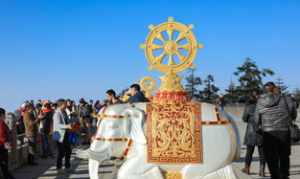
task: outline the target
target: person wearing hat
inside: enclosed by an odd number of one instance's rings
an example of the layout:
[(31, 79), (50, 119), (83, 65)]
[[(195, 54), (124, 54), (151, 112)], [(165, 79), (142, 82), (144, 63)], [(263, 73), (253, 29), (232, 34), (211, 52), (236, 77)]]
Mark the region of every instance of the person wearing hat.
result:
[(272, 82), (267, 82), (264, 86), (265, 93), (258, 99), (255, 115), (255, 119), (257, 126), (256, 132), (262, 133), (263, 139), (263, 147), (264, 155), (270, 171), (271, 175), (271, 179), (288, 179), (289, 177), (290, 162), (291, 146), (291, 141), (289, 128), (291, 123), (291, 120), (295, 120), (297, 116), (297, 112), (294, 103), (289, 96), (284, 95), (279, 92), (277, 86)]

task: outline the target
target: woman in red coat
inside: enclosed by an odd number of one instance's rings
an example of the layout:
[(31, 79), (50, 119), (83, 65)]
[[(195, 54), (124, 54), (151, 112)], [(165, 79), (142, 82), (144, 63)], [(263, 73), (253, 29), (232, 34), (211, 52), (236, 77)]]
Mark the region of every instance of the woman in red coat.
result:
[(9, 138), (9, 130), (7, 126), (4, 121), (5, 119), (5, 110), (2, 108), (0, 108), (0, 167), (4, 176), (5, 179), (15, 179), (9, 171), (8, 168), (8, 149), (10, 146), (8, 136)]

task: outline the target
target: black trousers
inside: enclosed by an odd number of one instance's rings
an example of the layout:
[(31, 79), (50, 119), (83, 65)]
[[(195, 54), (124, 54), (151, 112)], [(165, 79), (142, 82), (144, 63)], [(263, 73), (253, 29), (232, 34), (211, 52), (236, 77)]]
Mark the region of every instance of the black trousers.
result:
[(57, 163), (56, 165), (57, 169), (61, 169), (62, 168), (62, 164), (63, 158), (65, 161), (65, 167), (66, 169), (70, 168), (71, 164), (70, 166), (70, 160), (72, 152), (71, 145), (68, 140), (68, 134), (66, 133), (64, 138), (63, 143), (57, 142), (58, 155), (57, 156)]
[(9, 171), (8, 168), (8, 150), (3, 147), (5, 146), (0, 146), (0, 167), (4, 178), (7, 179), (15, 179)]
[[(248, 145), (247, 148), (246, 156), (245, 158), (245, 162), (246, 166), (250, 167), (252, 162), (253, 156), (253, 154), (255, 150), (255, 145)], [(261, 145), (256, 147), (258, 147), (259, 157), (261, 167), (263, 165), (265, 165), (265, 160), (263, 146)]]
[(264, 132), (263, 135), (263, 147), (265, 156), (271, 175), (271, 179), (289, 179), (290, 159), (291, 150), (290, 133), (289, 131), (274, 131), (270, 132)]

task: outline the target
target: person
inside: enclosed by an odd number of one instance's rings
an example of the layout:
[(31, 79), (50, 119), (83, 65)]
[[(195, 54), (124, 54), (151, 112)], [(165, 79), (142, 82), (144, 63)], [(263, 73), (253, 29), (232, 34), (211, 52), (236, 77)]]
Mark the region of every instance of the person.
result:
[(79, 102), (79, 112), (80, 122), (83, 127), (83, 133), (85, 133), (86, 134), (82, 143), (83, 144), (90, 144), (90, 140), (92, 136), (93, 132), (92, 123), (93, 123), (93, 119), (91, 115), (93, 111), (91, 107), (82, 97)]
[(263, 144), (262, 135), (257, 133), (256, 134), (255, 123), (255, 115), (256, 105), (259, 93), (258, 91), (253, 91), (250, 95), (246, 105), (245, 108), (242, 119), (246, 124), (247, 122), (247, 127), (244, 140), (244, 145), (248, 146), (247, 147), (245, 161), (245, 167), (242, 171), (247, 174), (250, 175), (250, 169), (252, 161), (252, 157), (256, 146), (258, 147), (259, 154), (260, 164), (259, 176), (264, 177), (265, 177), (265, 161), (263, 151), (262, 142)]
[(134, 84), (132, 85), (131, 85), (129, 90), (127, 94), (130, 96), (127, 102), (130, 103), (146, 102), (150, 102), (149, 101), (145, 96), (143, 92), (142, 93), (141, 88), (139, 84)]
[(102, 107), (101, 101), (99, 100), (97, 100), (94, 105), (94, 113), (98, 114)]
[(65, 113), (66, 107), (67, 105), (65, 100), (60, 98), (57, 102), (57, 108), (53, 116), (53, 137), (56, 142), (57, 142), (57, 146), (58, 152), (56, 166), (58, 172), (60, 172), (62, 168), (62, 164), (63, 158), (65, 161), (65, 169), (70, 169), (71, 165), (70, 164), (70, 160), (72, 151), (70, 143), (68, 139), (69, 137), (69, 130), (72, 128), (70, 122), (69, 124), (69, 119), (66, 112)]
[(70, 131), (69, 136), (69, 141), (71, 145), (79, 145), (80, 129), (80, 120), (78, 114), (76, 110), (76, 107), (75, 102), (69, 99), (68, 98), (67, 103), (66, 112), (70, 122), (73, 124), (73, 129)]
[(225, 106), (226, 105), (224, 96), (223, 95), (219, 97), (216, 99), (216, 105), (220, 107), (221, 110), (224, 110)]
[(49, 101), (45, 101), (41, 110), (40, 118), (41, 122), (41, 126), (40, 131), (41, 135), (42, 147), (42, 158), (53, 157), (53, 154), (51, 144), (50, 135), (52, 131), (53, 117), (53, 113), (50, 102)]
[(38, 127), (38, 123), (40, 122), (39, 118), (36, 118), (34, 114), (34, 108), (32, 104), (30, 103), (28, 103), (25, 108), (25, 112), (23, 117), (25, 128), (25, 134), (28, 144), (28, 164), (31, 165), (37, 165), (37, 163), (35, 161), (36, 143), (37, 139)]
[(121, 100), (116, 96), (116, 92), (112, 89), (110, 89), (106, 91), (106, 97), (108, 105), (118, 104), (121, 103)]
[(10, 172), (8, 169), (8, 149), (10, 148), (9, 137), (9, 129), (5, 122), (6, 111), (2, 108), (0, 108), (0, 167), (4, 178), (7, 179), (15, 179), (15, 178)]
[(68, 114), (69, 119), (71, 119), (71, 121), (76, 120), (74, 119), (73, 118), (78, 115), (76, 113), (76, 108), (74, 104), (74, 102), (69, 99), (67, 100), (66, 101), (67, 105), (66, 110), (67, 116)]
[(17, 142), (17, 127), (16, 123), (17, 123), (16, 115), (14, 113), (10, 112), (8, 112), (6, 116), (6, 118), (5, 122), (9, 130), (9, 137), (10, 151), (10, 160), (15, 161), (17, 160), (17, 149), (18, 151)]
[(265, 94), (260, 97), (258, 101), (256, 111), (255, 118), (257, 125), (257, 131), (262, 132), (263, 136), (263, 147), (265, 158), (269, 168), (271, 175), (271, 179), (289, 179), (290, 160), (291, 148), (291, 141), (289, 128), (292, 120), (295, 120), (297, 116), (297, 112), (293, 101), (288, 96), (281, 94), (276, 86), (273, 82), (269, 82), (264, 85), (265, 90)]

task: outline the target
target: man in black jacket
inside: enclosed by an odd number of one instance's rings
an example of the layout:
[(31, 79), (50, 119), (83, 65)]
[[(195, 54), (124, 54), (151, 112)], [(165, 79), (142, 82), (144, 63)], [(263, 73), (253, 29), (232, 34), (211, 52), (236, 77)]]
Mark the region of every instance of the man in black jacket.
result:
[(148, 102), (150, 101), (146, 98), (144, 94), (141, 90), (141, 88), (139, 84), (134, 84), (130, 86), (129, 93), (130, 97), (127, 102), (130, 103), (146, 102)]
[(290, 133), (289, 128), (292, 121), (296, 119), (297, 113), (295, 105), (291, 98), (278, 92), (278, 88), (276, 86), (273, 82), (269, 82), (264, 85), (266, 92), (259, 99), (257, 105), (255, 117), (258, 128), (258, 131), (262, 132), (263, 136), (263, 147), (265, 156), (271, 175), (271, 179), (289, 179), (290, 158), (291, 150)]

